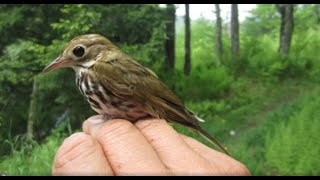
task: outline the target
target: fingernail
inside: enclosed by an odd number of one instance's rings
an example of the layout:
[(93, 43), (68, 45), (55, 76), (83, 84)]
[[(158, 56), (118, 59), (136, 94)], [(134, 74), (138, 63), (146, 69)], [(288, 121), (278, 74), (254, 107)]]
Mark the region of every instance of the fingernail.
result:
[(89, 117), (88, 122), (90, 122), (90, 123), (95, 125), (98, 124), (105, 122), (104, 121), (101, 117), (97, 116), (95, 116), (90, 118)]

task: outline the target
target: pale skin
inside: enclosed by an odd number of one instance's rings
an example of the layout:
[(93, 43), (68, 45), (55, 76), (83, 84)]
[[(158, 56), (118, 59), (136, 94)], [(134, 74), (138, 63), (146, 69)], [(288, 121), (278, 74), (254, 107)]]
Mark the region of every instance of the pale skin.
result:
[(248, 169), (240, 162), (220, 152), (214, 150), (194, 139), (178, 133), (164, 120), (156, 119), (141, 120), (133, 124), (128, 121), (119, 119), (111, 120), (101, 123), (102, 116), (98, 115), (90, 118), (83, 123), (83, 132), (75, 133), (66, 139), (57, 151), (52, 169), (52, 175), (238, 175), (242, 176), (247, 175), (251, 175)]

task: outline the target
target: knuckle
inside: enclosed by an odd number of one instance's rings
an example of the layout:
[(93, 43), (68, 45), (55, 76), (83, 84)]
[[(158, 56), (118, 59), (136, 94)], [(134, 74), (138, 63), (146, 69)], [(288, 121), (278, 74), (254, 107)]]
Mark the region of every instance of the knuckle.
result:
[(103, 141), (103, 142), (111, 140), (118, 140), (124, 137), (127, 137), (134, 129), (135, 128), (132, 123), (126, 120), (116, 119), (117, 120), (113, 119), (115, 120), (110, 120), (105, 123), (98, 131), (97, 134), (97, 138), (99, 141)]
[(171, 127), (166, 127), (170, 125), (168, 125), (165, 120), (157, 119), (154, 119), (150, 120), (144, 120), (136, 123), (136, 125), (140, 132), (151, 142), (155, 141), (160, 142), (164, 140), (162, 135), (165, 134), (170, 133), (171, 129)]
[(141, 131), (149, 131), (150, 129), (154, 130), (152, 129), (158, 129), (159, 126), (167, 125), (166, 124), (165, 120), (159, 119), (150, 119), (146, 120), (142, 120), (137, 122), (136, 125)]

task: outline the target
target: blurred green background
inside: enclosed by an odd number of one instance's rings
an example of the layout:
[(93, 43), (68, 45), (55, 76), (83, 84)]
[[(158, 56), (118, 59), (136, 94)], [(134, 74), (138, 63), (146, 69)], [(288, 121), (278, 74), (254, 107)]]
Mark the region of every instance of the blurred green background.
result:
[[(246, 165), (254, 175), (320, 175), (320, 87), (319, 83), (320, 67), (320, 5), (256, 5), (245, 19), (238, 23), (237, 4), (229, 9), (229, 19), (222, 18), (220, 30), (216, 10), (211, 20), (202, 17), (190, 20), (190, 38), (185, 34), (189, 30), (184, 21), (189, 17), (175, 15), (176, 8), (189, 5), (124, 5), (9, 5), (1, 4), (0, 10), (0, 174), (15, 175), (50, 175), (54, 155), (64, 138), (75, 132), (80, 130), (82, 122), (87, 118), (95, 114), (78, 91), (75, 82), (74, 72), (70, 69), (63, 69), (45, 74), (41, 73), (42, 69), (62, 51), (66, 43), (76, 36), (87, 33), (99, 33), (107, 37), (142, 64), (150, 68), (185, 102), (186, 106), (200, 117), (206, 120), (201, 126), (225, 145), (234, 157)], [(185, 45), (190, 43), (190, 71), (186, 70)], [(206, 140), (178, 126), (177, 130), (210, 145)], [(280, 40), (289, 37), (281, 46)], [(240, 48), (232, 52), (232, 46)], [(237, 47), (237, 36), (240, 40)], [(221, 41), (221, 49), (217, 48)], [(212, 4), (207, 6), (218, 7)]]

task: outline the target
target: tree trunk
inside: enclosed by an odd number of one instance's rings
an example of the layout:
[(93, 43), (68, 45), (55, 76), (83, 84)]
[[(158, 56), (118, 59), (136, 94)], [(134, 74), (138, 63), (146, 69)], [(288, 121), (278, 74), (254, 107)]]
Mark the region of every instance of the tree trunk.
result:
[(238, 59), (239, 57), (239, 29), (238, 12), (238, 5), (236, 4), (232, 4), (231, 7), (231, 49), (233, 57), (233, 59)]
[(175, 5), (173, 4), (167, 4), (166, 13), (166, 17), (168, 22), (166, 25), (166, 32), (167, 38), (165, 44), (165, 48), (166, 54), (165, 58), (166, 68), (168, 70), (173, 70), (175, 65)]
[(222, 22), (220, 14), (220, 9), (219, 4), (215, 4), (216, 16), (216, 44), (215, 42), (216, 46), (216, 56), (217, 62), (216, 60), (217, 65), (220, 65), (222, 60), (222, 55), (223, 51), (222, 46)]
[(279, 48), (278, 50), (280, 54), (285, 55), (289, 53), (290, 46), (291, 42), (294, 25), (293, 15), (294, 9), (294, 5), (292, 4), (277, 4), (277, 9), (281, 16), (280, 35), (280, 41)]
[(187, 77), (190, 73), (191, 66), (190, 49), (190, 25), (189, 8), (189, 4), (185, 4), (185, 36), (185, 57), (184, 72)]
[(36, 78), (35, 76), (33, 80), (33, 85), (32, 92), (30, 96), (30, 101), (28, 117), (27, 126), (27, 140), (32, 140), (33, 138), (33, 129), (34, 119), (35, 103), (35, 94), (37, 89)]

